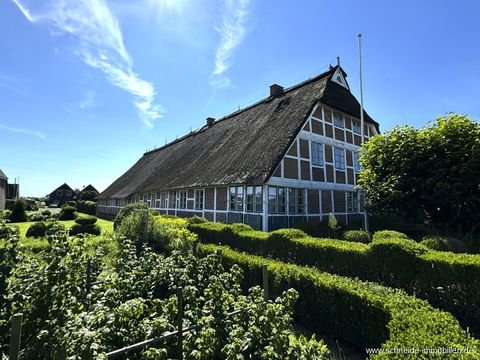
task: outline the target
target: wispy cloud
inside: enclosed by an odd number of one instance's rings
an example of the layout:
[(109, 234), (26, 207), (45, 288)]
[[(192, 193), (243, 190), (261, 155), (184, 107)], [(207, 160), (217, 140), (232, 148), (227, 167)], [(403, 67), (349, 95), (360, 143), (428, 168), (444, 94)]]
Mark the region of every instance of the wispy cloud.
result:
[(108, 7), (104, 0), (12, 0), (31, 23), (48, 23), (53, 34), (58, 35), (67, 34), (74, 37), (78, 43), (75, 53), (88, 65), (103, 72), (108, 80), (114, 85), (134, 95), (134, 103), (146, 125), (151, 127), (154, 121), (161, 118), (163, 111), (161, 106), (155, 103), (155, 97), (156, 93), (153, 84), (140, 78), (133, 70), (133, 61), (125, 47), (122, 34), (117, 20)]
[(13, 76), (1, 73), (0, 74), (0, 88), (4, 88), (10, 91), (15, 92), (23, 96), (27, 97), (31, 94), (27, 87), (23, 81)]
[(215, 67), (211, 75), (211, 84), (218, 87), (225, 87), (230, 85), (230, 80), (225, 74), (231, 65), (232, 58), (234, 50), (237, 46), (241, 44), (244, 39), (247, 28), (246, 27), (247, 18), (249, 13), (250, 0), (227, 0), (225, 6), (224, 12), (222, 16), (222, 23), (217, 29), (217, 30), (221, 37), (220, 43), (216, 51)]
[(24, 134), (31, 135), (35, 136), (43, 140), (46, 140), (47, 138), (45, 134), (39, 131), (30, 130), (26, 129), (16, 128), (0, 124), (0, 129), (3, 129), (12, 132)]

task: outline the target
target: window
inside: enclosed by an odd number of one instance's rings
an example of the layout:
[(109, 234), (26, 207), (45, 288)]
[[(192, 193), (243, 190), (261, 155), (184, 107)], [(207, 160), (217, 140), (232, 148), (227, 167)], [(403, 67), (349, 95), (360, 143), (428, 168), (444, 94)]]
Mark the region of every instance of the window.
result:
[(243, 211), (243, 186), (234, 186), (229, 188), (230, 202), (230, 208), (229, 206), (230, 211)]
[(290, 188), (289, 191), (289, 213), (292, 214), (301, 214), (305, 213), (305, 191), (304, 189), (300, 189)]
[(344, 149), (336, 148), (335, 146), (334, 150), (335, 162), (335, 168), (337, 169), (344, 170), (345, 168), (345, 153)]
[(61, 190), (57, 190), (56, 194), (58, 195), (56, 196), (63, 196), (63, 191)]
[(324, 159), (323, 144), (312, 142), (311, 145), (312, 161), (312, 165), (319, 166), (323, 166), (324, 164)]
[(279, 213), (283, 214), (286, 213), (286, 188), (273, 186), (269, 186), (268, 191), (268, 209), (269, 213)]
[(360, 122), (361, 121), (353, 120), (353, 132), (359, 134), (361, 133), (361, 126)]
[(286, 197), (287, 193), (286, 188), (279, 187), (278, 190), (278, 213), (286, 213)]
[(195, 190), (195, 203), (194, 208), (197, 210), (203, 210), (204, 206), (204, 193), (203, 189), (198, 189), (200, 190)]
[(359, 161), (360, 157), (360, 154), (355, 152), (353, 153), (354, 161), (354, 168), (356, 172), (359, 172), (361, 170), (361, 166)]
[(339, 113), (335, 112), (333, 112), (333, 116), (334, 126), (342, 128), (344, 128), (345, 125), (343, 115)]
[(147, 196), (147, 205), (148, 207), (152, 207), (152, 193), (148, 193)]
[(160, 208), (168, 208), (168, 197), (166, 192), (161, 192), (160, 195)]
[(254, 192), (255, 190), (254, 206), (255, 212), (259, 213), (263, 212), (263, 190), (261, 186), (255, 186)]
[(177, 206), (181, 209), (185, 209), (186, 208), (187, 200), (187, 191), (183, 190), (181, 191), (179, 191), (179, 206)]
[(66, 196), (70, 197), (71, 195), (72, 197), (72, 191), (71, 190), (67, 190), (66, 192)]
[(353, 212), (355, 213), (359, 211), (359, 193), (357, 192), (347, 192), (347, 212)]
[(148, 198), (147, 194), (143, 194), (143, 202), (146, 203), (147, 203)]
[(160, 201), (161, 193), (159, 192), (157, 192), (155, 198), (155, 208), (160, 208)]
[(263, 200), (262, 187), (260, 186), (247, 186), (246, 191), (246, 211), (249, 212), (262, 212), (263, 210)]
[(273, 186), (269, 186), (268, 191), (268, 212), (272, 214), (277, 212), (277, 188)]

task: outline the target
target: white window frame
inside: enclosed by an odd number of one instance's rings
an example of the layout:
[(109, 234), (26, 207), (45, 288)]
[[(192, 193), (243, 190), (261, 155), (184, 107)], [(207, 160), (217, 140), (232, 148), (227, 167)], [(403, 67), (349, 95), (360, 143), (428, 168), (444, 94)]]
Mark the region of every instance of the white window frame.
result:
[(341, 128), (344, 129), (345, 127), (345, 120), (343, 114), (338, 112), (333, 111), (333, 116), (332, 114), (333, 119), (333, 123), (335, 127)]
[(334, 147), (334, 159), (335, 169), (340, 170), (345, 170), (345, 149)]
[(324, 165), (324, 145), (320, 143), (314, 142), (312, 140), (311, 145), (311, 152), (312, 156), (311, 157), (312, 165), (314, 166), (318, 166), (323, 167)]
[(204, 208), (204, 190), (202, 189), (195, 189), (194, 192), (194, 209), (197, 210), (203, 210)]
[(187, 207), (187, 191), (185, 190), (180, 190), (179, 193), (179, 198), (178, 204), (179, 204), (178, 208), (181, 209), (186, 209)]
[(357, 152), (353, 152), (353, 158), (354, 168), (355, 172), (357, 172), (361, 171), (361, 166), (359, 161), (360, 159), (360, 154)]
[(244, 204), (244, 187), (242, 186), (230, 186), (229, 189), (229, 211), (238, 212), (243, 212)]

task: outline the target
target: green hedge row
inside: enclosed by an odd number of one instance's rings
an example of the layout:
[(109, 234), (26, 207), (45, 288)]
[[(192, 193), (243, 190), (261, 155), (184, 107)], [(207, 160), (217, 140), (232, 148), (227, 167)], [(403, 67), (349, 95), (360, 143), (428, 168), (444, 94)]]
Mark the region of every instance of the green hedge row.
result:
[(349, 277), (376, 282), (392, 287), (400, 288), (418, 297), (429, 301), (432, 305), (453, 313), (463, 326), (468, 327), (476, 334), (480, 334), (480, 255), (461, 254), (433, 251), (420, 244), (406, 238), (398, 238), (400, 233), (384, 232), (374, 236), (372, 244), (364, 244), (331, 239), (324, 239), (308, 237), (302, 231), (294, 229), (283, 229), (268, 233), (250, 230), (235, 225), (227, 225), (216, 223), (207, 223), (203, 224), (192, 224), (188, 228), (198, 234), (201, 242), (226, 245), (238, 250), (303, 265), (313, 266), (323, 271)]
[[(207, 245), (201, 244), (199, 248), (199, 254), (209, 254), (221, 251), (223, 261), (228, 265), (238, 264), (244, 271), (243, 287), (247, 288), (262, 283), (262, 267), (266, 264), (269, 274), (269, 288), (272, 298), (289, 288), (294, 288), (300, 293), (295, 310), (295, 315), (301, 323), (318, 333), (344, 339), (362, 348), (381, 347), (385, 349), (418, 349), (449, 348), (470, 349), (470, 352), (448, 356), (448, 358), (475, 359), (480, 358), (480, 341), (472, 338), (460, 326), (458, 322), (451, 314), (434, 308), (425, 301), (408, 295), (404, 291), (388, 288), (374, 283), (360, 281), (326, 273), (310, 268), (281, 262), (235, 251), (225, 246)], [(418, 354), (411, 358), (422, 359), (444, 359), (446, 354), (429, 355)], [(385, 353), (372, 357), (378, 359), (406, 358), (404, 354), (391, 354)]]

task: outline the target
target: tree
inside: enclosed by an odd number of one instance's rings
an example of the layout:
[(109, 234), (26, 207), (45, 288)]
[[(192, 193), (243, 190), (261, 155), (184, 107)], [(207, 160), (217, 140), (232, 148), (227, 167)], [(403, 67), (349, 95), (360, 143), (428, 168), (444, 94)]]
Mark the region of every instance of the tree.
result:
[(15, 202), (11, 213), (9, 219), (12, 223), (19, 222), (24, 222), (28, 221), (28, 218), (25, 209), (26, 205), (24, 200), (20, 199), (19, 199), (15, 201)]
[(449, 114), (436, 119), (424, 128), (418, 129), (405, 125), (396, 127), (390, 131), (375, 137), (365, 144), (360, 160), (363, 168), (360, 174), (359, 185), (366, 195), (369, 211), (376, 213), (395, 213), (410, 219), (422, 219), (448, 232), (460, 232), (467, 236), (473, 234), (480, 226), (480, 124), (463, 115)]
[(98, 194), (94, 191), (85, 191), (80, 195), (80, 199), (84, 201), (95, 201), (96, 198)]

